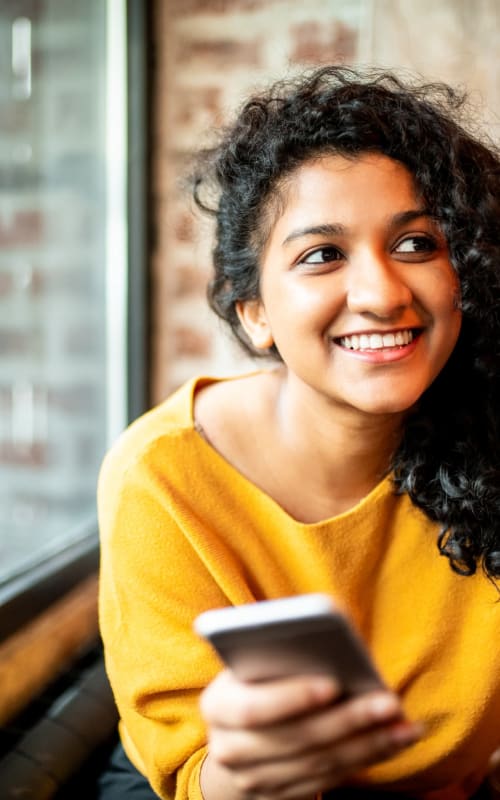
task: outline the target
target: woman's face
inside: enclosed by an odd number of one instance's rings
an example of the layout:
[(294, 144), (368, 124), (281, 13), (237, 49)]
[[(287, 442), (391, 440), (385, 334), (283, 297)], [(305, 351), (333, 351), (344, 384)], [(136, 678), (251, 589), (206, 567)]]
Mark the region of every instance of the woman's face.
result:
[(367, 413), (399, 413), (411, 408), (440, 372), (454, 348), (460, 331), (461, 314), (457, 307), (458, 281), (450, 262), (446, 240), (417, 195), (410, 172), (398, 162), (378, 154), (366, 154), (352, 161), (340, 156), (326, 156), (302, 164), (288, 181), (283, 211), (274, 224), (261, 259), (261, 300), (242, 303), (238, 310), (245, 329), (256, 347), (265, 348), (275, 343), (288, 370), (290, 379), (338, 404)]

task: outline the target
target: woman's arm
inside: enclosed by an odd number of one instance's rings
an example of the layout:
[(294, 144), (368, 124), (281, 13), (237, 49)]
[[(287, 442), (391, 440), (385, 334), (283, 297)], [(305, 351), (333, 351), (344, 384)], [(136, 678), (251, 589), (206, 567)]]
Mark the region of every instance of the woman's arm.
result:
[[(156, 793), (165, 800), (200, 799), (199, 766), (205, 752), (205, 727), (199, 711), (199, 695), (220, 669), (218, 661), (208, 645), (193, 633), (193, 620), (204, 609), (226, 603), (227, 598), (200, 558), (190, 539), (190, 531), (184, 529), (169, 484), (168, 473), (148, 456), (131, 462), (127, 454), (115, 449), (105, 463), (99, 486), (99, 502), (101, 542), (100, 619), (107, 669), (121, 718), (120, 728), (125, 750), (137, 768), (146, 775)], [(164, 458), (174, 460), (180, 456), (169, 449)]]

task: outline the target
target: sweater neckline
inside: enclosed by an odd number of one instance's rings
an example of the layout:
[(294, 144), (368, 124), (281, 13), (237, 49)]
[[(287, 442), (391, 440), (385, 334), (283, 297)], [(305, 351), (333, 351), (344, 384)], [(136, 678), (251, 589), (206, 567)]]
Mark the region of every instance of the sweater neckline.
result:
[(256, 371), (234, 376), (219, 377), (201, 376), (191, 379), (186, 386), (188, 403), (184, 404), (186, 415), (183, 421), (184, 425), (191, 430), (204, 453), (209, 455), (211, 461), (237, 485), (241, 486), (247, 494), (251, 495), (254, 502), (267, 506), (270, 512), (280, 516), (287, 524), (305, 530), (319, 529), (330, 526), (334, 523), (359, 524), (359, 518), (372, 513), (373, 506), (381, 502), (388, 496), (394, 496), (392, 477), (392, 472), (387, 474), (363, 497), (354, 505), (339, 514), (312, 522), (304, 522), (295, 518), (288, 512), (270, 495), (247, 477), (220, 453), (211, 443), (201, 425), (196, 421), (194, 413), (194, 400), (197, 391), (204, 386), (216, 383), (227, 381), (257, 373)]

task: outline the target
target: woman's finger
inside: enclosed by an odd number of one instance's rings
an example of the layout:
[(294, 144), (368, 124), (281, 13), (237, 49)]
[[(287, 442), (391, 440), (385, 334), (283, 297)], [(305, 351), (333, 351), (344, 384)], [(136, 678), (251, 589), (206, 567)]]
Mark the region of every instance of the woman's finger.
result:
[(490, 759), (489, 766), (488, 788), (491, 800), (500, 800), (500, 747), (492, 755)]
[(358, 735), (335, 746), (313, 751), (295, 758), (263, 762), (234, 770), (227, 768), (232, 775), (232, 780), (240, 793), (254, 797), (272, 795), (274, 800), (294, 800), (299, 798), (312, 796), (318, 792), (333, 788), (345, 782), (346, 779), (359, 770), (392, 757), (418, 739), (421, 732), (420, 726), (407, 723), (399, 723), (392, 727), (381, 728)]
[(340, 686), (332, 679), (323, 675), (307, 676), (295, 676), (270, 682), (245, 684), (235, 679), (230, 670), (224, 670), (202, 693), (200, 706), (203, 715), (210, 725), (233, 728), (259, 728), (309, 712), (316, 708), (332, 703), (341, 696)]
[(280, 721), (272, 725), (257, 727), (222, 729), (212, 733), (210, 744), (213, 754), (221, 763), (233, 765), (251, 763), (257, 760), (267, 761), (299, 755), (317, 749), (323, 749), (355, 735), (361, 731), (401, 719), (401, 707), (398, 699), (389, 693), (377, 693), (364, 695), (314, 712), (308, 709), (308, 713), (290, 720)]

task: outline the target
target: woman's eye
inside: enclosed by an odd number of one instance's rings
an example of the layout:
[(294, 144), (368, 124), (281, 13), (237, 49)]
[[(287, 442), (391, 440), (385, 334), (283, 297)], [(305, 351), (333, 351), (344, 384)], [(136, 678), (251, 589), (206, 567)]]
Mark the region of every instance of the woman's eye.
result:
[(420, 235), (413, 235), (401, 240), (394, 249), (397, 253), (409, 254), (428, 253), (433, 253), (436, 249), (436, 243), (431, 237)]
[(311, 264), (323, 264), (339, 260), (343, 257), (341, 252), (335, 247), (329, 246), (325, 247), (319, 248), (305, 255), (300, 261), (300, 263)]

